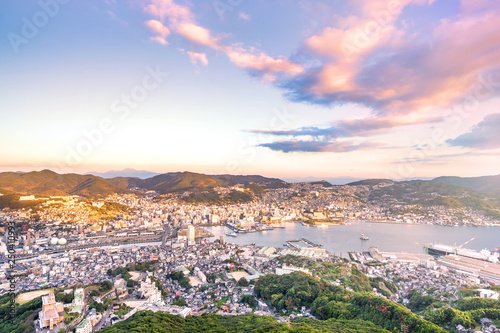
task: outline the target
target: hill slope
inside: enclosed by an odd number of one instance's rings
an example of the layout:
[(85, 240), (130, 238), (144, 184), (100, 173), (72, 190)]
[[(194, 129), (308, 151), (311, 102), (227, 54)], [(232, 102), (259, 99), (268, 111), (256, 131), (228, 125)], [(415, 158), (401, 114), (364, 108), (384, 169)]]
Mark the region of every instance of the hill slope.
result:
[(457, 186), (465, 187), (479, 192), (496, 193), (500, 193), (500, 174), (495, 176), (471, 177), (457, 177), (445, 176), (436, 178), (431, 181), (436, 182), (444, 183)]
[(116, 193), (126, 193), (130, 191), (113, 184), (102, 178), (91, 175), (65, 174), (59, 174), (49, 170), (43, 170), (38, 172), (18, 173), (10, 172), (0, 173), (0, 188), (22, 194), (32, 194), (41, 196), (70, 195), (93, 196), (104, 196)]
[(187, 191), (200, 191), (219, 186), (225, 187), (241, 183), (246, 185), (253, 183), (265, 185), (280, 184), (285, 184), (282, 180), (255, 175), (246, 176), (242, 175), (219, 175), (213, 176), (190, 172), (176, 172), (161, 174), (145, 179), (141, 179), (137, 177), (116, 177), (108, 179), (92, 175), (66, 174), (59, 174), (49, 170), (45, 170), (38, 172), (19, 173), (13, 172), (6, 172), (0, 173), (0, 189), (21, 194), (32, 194), (41, 196), (56, 195), (106, 196), (115, 193), (126, 193), (133, 188), (139, 188), (145, 190), (152, 190), (162, 194)]
[(366, 185), (370, 186), (375, 185), (389, 184), (394, 183), (394, 181), (387, 179), (365, 179), (367, 180), (362, 180), (349, 183), (346, 185), (355, 186), (359, 186)]
[(173, 172), (159, 175), (149, 178), (143, 180), (138, 178), (122, 177), (113, 178), (109, 180), (113, 184), (123, 188), (128, 188), (137, 187), (146, 190), (153, 190), (161, 194), (186, 191), (193, 191), (204, 190), (215, 187), (225, 187), (237, 184), (242, 184), (246, 185), (253, 183), (262, 185), (275, 184), (280, 184), (285, 183), (281, 180), (276, 178), (268, 178), (257, 175), (208, 175), (191, 172)]
[(278, 323), (275, 318), (269, 317), (252, 315), (234, 316), (222, 316), (213, 314), (209, 314), (200, 316), (189, 316), (185, 318), (162, 312), (141, 311), (135, 314), (128, 319), (106, 328), (101, 332), (106, 333), (137, 332), (176, 332), (180, 333), (213, 332), (224, 333), (235, 332), (253, 332), (257, 333), (272, 332), (295, 332), (308, 333), (333, 332), (352, 333), (356, 332), (361, 333), (388, 333), (391, 332), (370, 322), (361, 320), (327, 320), (323, 321), (310, 319), (301, 319), (292, 320), (289, 327), (284, 323)]
[(226, 174), (222, 175), (211, 175), (211, 177), (226, 181), (229, 185), (242, 184), (247, 185), (250, 183), (255, 183), (261, 185), (272, 183), (283, 183), (284, 181), (280, 179), (276, 178), (269, 178), (258, 175), (233, 175)]
[(369, 187), (369, 190), (359, 195), (362, 200), (381, 207), (390, 207), (403, 213), (407, 212), (405, 207), (410, 207), (417, 204), (423, 207), (431, 207), (442, 206), (448, 209), (470, 209), (483, 211), (486, 215), (500, 220), (500, 197), (497, 195), (478, 192), (468, 188), (439, 182), (415, 180), (414, 181), (394, 182), (357, 182)]
[(161, 194), (171, 193), (180, 191), (197, 190), (220, 186), (227, 186), (228, 184), (226, 181), (214, 178), (210, 176), (191, 172), (178, 172), (174, 173), (166, 173), (143, 180), (134, 181), (136, 186), (143, 189), (153, 190)]

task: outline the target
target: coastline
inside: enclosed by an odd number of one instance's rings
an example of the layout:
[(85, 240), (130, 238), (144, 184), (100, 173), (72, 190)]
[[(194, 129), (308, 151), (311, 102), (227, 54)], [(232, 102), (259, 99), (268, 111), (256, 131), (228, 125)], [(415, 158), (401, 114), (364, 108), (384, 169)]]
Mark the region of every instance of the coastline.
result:
[(366, 223), (381, 223), (396, 224), (413, 225), (417, 224), (415, 223), (408, 223), (400, 221), (388, 220), (359, 220), (357, 221), (362, 221)]

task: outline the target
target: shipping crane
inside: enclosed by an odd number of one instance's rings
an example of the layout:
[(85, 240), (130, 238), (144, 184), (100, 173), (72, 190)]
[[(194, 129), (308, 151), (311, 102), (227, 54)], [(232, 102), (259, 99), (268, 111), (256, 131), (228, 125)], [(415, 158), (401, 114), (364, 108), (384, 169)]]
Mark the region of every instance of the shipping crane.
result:
[(478, 237), (479, 236), (476, 236), (472, 238), (464, 243), (457, 248), (462, 248), (464, 246)]

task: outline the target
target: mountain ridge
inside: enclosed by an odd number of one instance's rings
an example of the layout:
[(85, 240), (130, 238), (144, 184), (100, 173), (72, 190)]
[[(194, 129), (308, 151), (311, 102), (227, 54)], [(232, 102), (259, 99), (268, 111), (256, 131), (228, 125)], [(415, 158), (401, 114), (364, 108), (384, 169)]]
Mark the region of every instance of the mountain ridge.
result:
[[(137, 177), (125, 177), (121, 176), (108, 179), (94, 175), (70, 173), (66, 174), (59, 174), (50, 170), (46, 169), (41, 171), (34, 171), (22, 173), (14, 172), (0, 172), (0, 189), (17, 193), (21, 195), (32, 194), (41, 196), (58, 195), (104, 196), (116, 193), (130, 193), (134, 189), (155, 191), (160, 194), (164, 194), (187, 191), (201, 191), (216, 187), (227, 187), (242, 184), (246, 186), (253, 183), (269, 188), (289, 184), (278, 178), (270, 178), (258, 175), (210, 175), (186, 171), (182, 172), (171, 172), (157, 175), (144, 179)], [(500, 176), (472, 177), (467, 178), (455, 177), (439, 177), (429, 181), (420, 181), (420, 182), (432, 184), (442, 183), (483, 193), (500, 193)], [(412, 183), (416, 181), (400, 182), (387, 179), (366, 179), (346, 184), (351, 186), (366, 185), (374, 185), (402, 183)], [(321, 183), (329, 187), (330, 183), (317, 181), (310, 184)], [(456, 191), (451, 187), (451, 191)]]
[(109, 179), (121, 177), (137, 178), (144, 179), (150, 178), (155, 176), (161, 174), (161, 173), (144, 170), (139, 170), (128, 168), (121, 170), (113, 170), (105, 172), (98, 172), (94, 171), (86, 173), (87, 174), (97, 176), (102, 178)]
[(59, 174), (53, 171), (47, 169), (40, 171), (34, 171), (25, 173), (7, 172), (0, 173), (0, 189), (17, 193), (21, 195), (31, 194), (41, 196), (74, 195), (87, 196), (104, 196), (116, 193), (131, 193), (132, 189), (152, 190), (162, 194), (186, 191), (201, 190), (220, 186), (226, 187), (241, 183), (247, 185), (251, 183), (263, 184), (278, 183), (284, 183), (283, 180), (255, 175), (246, 176), (242, 175), (216, 175), (212, 176), (188, 171), (166, 173), (143, 179), (136, 177), (116, 177), (108, 179), (88, 174), (83, 175), (71, 173), (65, 174)]
[(41, 196), (74, 195), (89, 196), (94, 196), (107, 195), (115, 193), (129, 193), (130, 191), (110, 183), (103, 178), (91, 175), (81, 175), (72, 173), (64, 174), (60, 174), (47, 169), (40, 171), (34, 171), (20, 174), (11, 172), (0, 173), (0, 188), (21, 194), (31, 194)]
[(446, 176), (437, 177), (431, 180), (433, 182), (438, 182), (468, 188), (479, 192), (490, 193), (495, 193), (500, 194), (500, 175), (490, 175), (492, 176), (468, 177)]

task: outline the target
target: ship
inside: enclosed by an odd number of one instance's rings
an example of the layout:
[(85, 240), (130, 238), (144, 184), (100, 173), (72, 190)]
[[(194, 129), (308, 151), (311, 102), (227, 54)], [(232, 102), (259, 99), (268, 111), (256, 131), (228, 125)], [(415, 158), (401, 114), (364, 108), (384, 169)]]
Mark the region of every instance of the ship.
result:
[(455, 254), (455, 248), (451, 246), (442, 244), (431, 244), (430, 246), (426, 247), (427, 252), (429, 255), (440, 256), (444, 256), (450, 254)]
[(362, 231), (360, 239), (363, 240), (369, 240), (369, 236), (368, 238)]
[(486, 249), (480, 251), (446, 245), (437, 243), (439, 244), (431, 244), (425, 247), (428, 254), (436, 256), (445, 256), (451, 254), (464, 257), (480, 260), (498, 263), (499, 261), (499, 254), (495, 252), (492, 252)]

